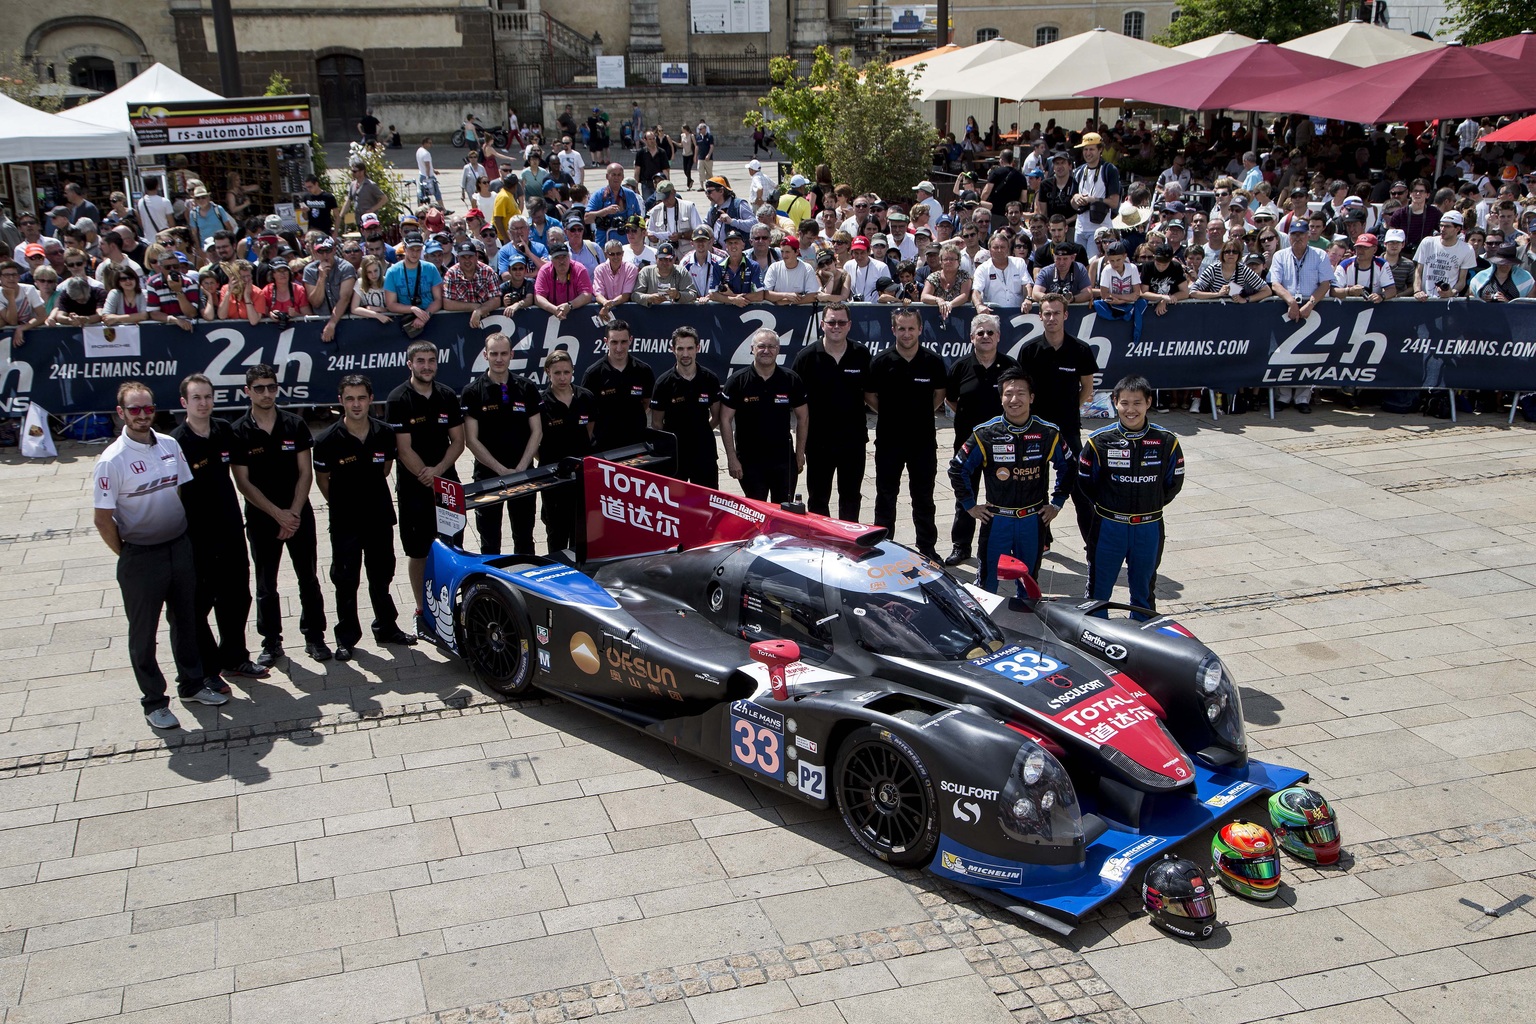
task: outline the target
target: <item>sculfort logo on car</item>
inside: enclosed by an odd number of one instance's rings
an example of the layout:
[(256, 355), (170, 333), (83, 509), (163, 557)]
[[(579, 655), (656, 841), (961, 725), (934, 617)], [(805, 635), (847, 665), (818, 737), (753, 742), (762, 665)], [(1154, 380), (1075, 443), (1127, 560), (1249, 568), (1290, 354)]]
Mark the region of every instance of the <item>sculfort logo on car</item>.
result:
[(1022, 867), (993, 863), (965, 857), (945, 850), (941, 855), (941, 867), (945, 870), (958, 875), (980, 880), (1010, 884), (1022, 884)]
[(1073, 687), (1060, 695), (1050, 698), (1047, 702), (1048, 707), (1054, 711), (1067, 707), (1094, 693), (1098, 692), (1108, 687), (1108, 683), (1100, 678)]
[(988, 800), (996, 799), (999, 793), (997, 789), (988, 789), (955, 783), (942, 779), (939, 784), (941, 791), (962, 797), (975, 797)]

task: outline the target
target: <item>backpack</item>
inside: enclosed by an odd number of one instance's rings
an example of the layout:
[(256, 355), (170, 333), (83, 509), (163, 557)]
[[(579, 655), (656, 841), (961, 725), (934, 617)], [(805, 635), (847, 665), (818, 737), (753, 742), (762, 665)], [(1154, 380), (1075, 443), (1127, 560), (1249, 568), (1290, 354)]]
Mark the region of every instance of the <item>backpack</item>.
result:
[(1452, 402), (1455, 402), (1455, 411), (1459, 413), (1471, 412), (1471, 404), (1467, 397), (1458, 392), (1446, 389), (1440, 389), (1426, 392), (1423, 409), (1424, 415), (1435, 418), (1448, 419), (1452, 416)]
[(1383, 393), (1379, 407), (1385, 412), (1400, 414), (1410, 413), (1419, 407), (1420, 393), (1414, 390), (1391, 390)]

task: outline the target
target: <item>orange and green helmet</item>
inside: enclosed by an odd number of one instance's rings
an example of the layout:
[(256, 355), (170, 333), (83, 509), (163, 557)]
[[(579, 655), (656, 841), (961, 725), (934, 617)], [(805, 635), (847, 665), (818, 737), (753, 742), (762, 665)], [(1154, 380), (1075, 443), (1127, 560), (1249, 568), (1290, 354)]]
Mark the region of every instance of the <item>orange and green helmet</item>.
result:
[(1279, 891), (1280, 867), (1276, 842), (1269, 830), (1258, 824), (1240, 818), (1221, 827), (1211, 841), (1212, 873), (1220, 882), (1239, 895), (1256, 900), (1271, 900)]

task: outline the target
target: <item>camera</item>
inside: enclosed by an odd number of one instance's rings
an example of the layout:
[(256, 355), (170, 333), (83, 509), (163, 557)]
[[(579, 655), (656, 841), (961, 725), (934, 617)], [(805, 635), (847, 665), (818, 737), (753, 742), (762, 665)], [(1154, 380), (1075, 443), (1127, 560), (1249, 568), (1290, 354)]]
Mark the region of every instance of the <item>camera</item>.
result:
[(290, 323), (291, 318), (290, 314), (285, 311), (274, 311), (272, 315), (274, 320), (278, 323), (285, 326)]

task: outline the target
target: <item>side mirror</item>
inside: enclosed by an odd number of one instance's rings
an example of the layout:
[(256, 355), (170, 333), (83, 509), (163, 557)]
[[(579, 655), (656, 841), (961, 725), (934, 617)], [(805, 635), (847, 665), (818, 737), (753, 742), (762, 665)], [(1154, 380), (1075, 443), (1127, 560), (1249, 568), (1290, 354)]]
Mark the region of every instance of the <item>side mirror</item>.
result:
[(1019, 580), (1029, 601), (1039, 601), (1043, 595), (1038, 585), (1023, 562), (1013, 556), (1005, 554), (1000, 557), (997, 569), (997, 575), (1000, 580)]
[(768, 667), (770, 683), (774, 698), (781, 701), (788, 699), (786, 672), (787, 665), (800, 661), (801, 653), (798, 644), (788, 640), (779, 639), (754, 642), (750, 647), (750, 657), (755, 661)]

